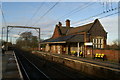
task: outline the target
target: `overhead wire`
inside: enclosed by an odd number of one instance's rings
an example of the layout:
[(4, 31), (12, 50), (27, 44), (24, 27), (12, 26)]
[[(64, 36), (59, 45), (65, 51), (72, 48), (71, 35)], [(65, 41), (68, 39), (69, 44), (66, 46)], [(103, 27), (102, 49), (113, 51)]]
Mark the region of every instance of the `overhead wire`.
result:
[[(43, 6), (45, 2), (41, 3), (41, 4), (36, 10), (31, 17), (27, 22), (25, 26), (28, 26), (33, 19), (37, 14)], [(28, 28), (25, 32), (28, 32), (29, 30)], [(30, 30), (30, 31), (31, 31), (32, 30)]]
[(90, 6), (92, 6), (90, 5), (95, 3), (88, 2), (87, 4), (83, 4), (83, 5), (76, 8), (72, 10), (64, 15), (53, 21), (53, 22), (58, 20), (64, 17), (70, 16), (70, 15), (80, 11), (85, 9)]
[[(58, 20), (64, 17), (69, 16), (82, 10), (83, 10), (92, 5), (96, 3), (94, 2), (95, 3), (88, 2), (88, 3), (78, 7), (72, 10), (61, 17), (55, 20)], [(69, 15), (68, 16), (68, 14), (69, 14)]]
[(25, 26), (27, 26), (33, 19), (42, 7), (43, 6), (45, 2), (43, 2), (38, 8), (35, 12), (30, 19), (30, 21), (29, 19)]
[[(55, 20), (58, 20), (66, 16), (69, 16), (74, 13), (78, 12), (85, 9), (90, 6), (96, 3), (94, 2), (95, 3), (88, 2), (87, 5), (80, 6), (72, 10), (66, 14), (61, 17)], [(101, 14), (96, 14), (98, 15), (102, 14), (100, 13)], [(80, 8), (80, 9), (79, 10), (79, 8)], [(77, 11), (76, 12), (76, 10), (77, 10)], [(71, 13), (72, 14), (70, 14), (70, 13)], [(68, 14), (69, 14), (69, 15), (68, 15)]]
[(102, 8), (103, 6), (103, 12), (105, 12), (104, 9), (105, 5), (103, 1)]
[(71, 24), (75, 24), (81, 21), (84, 21), (97, 16), (104, 14), (102, 13), (104, 12), (97, 14), (93, 16), (91, 16), (87, 18), (77, 21)]
[(2, 3), (1, 3), (0, 7), (3, 19), (5, 26), (7, 26), (7, 25), (4, 13), (2, 7)]
[[(71, 14), (75, 11), (77, 10), (77, 12), (79, 8), (80, 9), (85, 6), (85, 5), (84, 3), (81, 7), (81, 5), (78, 7), (74, 9), (62, 16), (55, 20), (58, 20), (64, 17), (68, 16), (68, 13), (70, 15)], [(90, 3), (89, 1), (86, 5), (89, 4)]]
[[(83, 10), (96, 3), (97, 2), (93, 2), (89, 4), (79, 10), (72, 13), (73, 14), (81, 11), (82, 10)], [(68, 17), (72, 15), (70, 14), (69, 14)]]
[[(118, 13), (120, 13), (120, 12), (117, 12), (113, 13), (100, 17), (96, 19), (100, 19), (108, 17), (114, 15)], [(83, 24), (85, 23), (79, 23), (81, 24), (76, 24), (78, 25)], [(91, 21), (92, 20), (88, 21), (91, 22)]]
[(106, 0), (106, 11), (108, 11), (108, 2)]
[(48, 11), (45, 12), (47, 13), (45, 13), (39, 18), (37, 22), (36, 22), (31, 26), (34, 26), (36, 24), (45, 16), (57, 5), (58, 5), (58, 4), (60, 0), (54, 4)]
[(87, 18), (80, 20), (77, 21), (72, 24), (75, 24), (81, 22), (79, 21), (84, 21), (92, 18), (95, 17), (102, 15), (107, 13), (118, 9), (119, 8), (114, 8), (114, 9), (107, 11), (105, 11), (101, 13), (97, 14), (93, 16), (91, 16)]
[(45, 16), (57, 5), (58, 5), (58, 4), (60, 0), (59, 1), (55, 3), (52, 7), (43, 14), (32, 26), (34, 26)]
[(111, 1), (111, 9), (113, 9), (112, 0)]
[(120, 13), (120, 12), (114, 12), (116, 13), (109, 14), (105, 16), (104, 16), (97, 19), (101, 19), (107, 17), (114, 15), (118, 13)]
[[(104, 9), (103, 9), (103, 13), (99, 13), (100, 14), (95, 15), (83, 20), (85, 20), (92, 18), (92, 17), (95, 17), (103, 14), (109, 12), (109, 11), (112, 11), (113, 8), (113, 6), (112, 6), (112, 2), (111, 2), (111, 10), (109, 10), (110, 9), (110, 6), (109, 7), (107, 2), (105, 3), (103, 2), (103, 6), (105, 8), (106, 7), (106, 11), (104, 11)], [(33, 26), (36, 25), (36, 23), (37, 23), (46, 15), (50, 12), (50, 9), (51, 9), (56, 6), (55, 5), (57, 5), (57, 3), (47, 11), (48, 11), (43, 15), (40, 18), (37, 22), (35, 22), (35, 24)], [(64, 17), (65, 15), (59, 18), (61, 18)], [(115, 11), (117, 8), (114, 8)], [(113, 14), (111, 14), (112, 16)], [(107, 4), (105, 5), (105, 4)], [(73, 12), (72, 13), (73, 14)], [(109, 4), (110, 5), (110, 4)], [(88, 6), (89, 7), (89, 6)], [(76, 11), (77, 12), (77, 11)], [(117, 13), (116, 14), (117, 14)], [(67, 15), (68, 16), (68, 15)], [(109, 16), (109, 15), (108, 16)]]
[[(88, 2), (86, 5), (80, 6), (72, 10), (61, 17), (55, 20), (58, 20), (64, 17), (69, 16), (74, 13), (79, 12), (80, 10), (82, 10), (88, 7), (91, 5), (91, 2)], [(78, 8), (79, 10), (77, 10)], [(93, 3), (92, 3), (93, 4)], [(76, 11), (77, 10), (77, 11)], [(75, 11), (75, 12), (74, 12)]]
[(108, 0), (107, 4), (108, 2), (108, 12), (110, 9), (110, 1)]
[(3, 25), (1, 25), (2, 27), (3, 32), (2, 33), (1, 39), (4, 40), (4, 29), (6, 26), (7, 28), (7, 24), (4, 13), (2, 6), (2, 2), (0, 1), (1, 4), (0, 5), (1, 13), (4, 24), (4, 28), (3, 29)]

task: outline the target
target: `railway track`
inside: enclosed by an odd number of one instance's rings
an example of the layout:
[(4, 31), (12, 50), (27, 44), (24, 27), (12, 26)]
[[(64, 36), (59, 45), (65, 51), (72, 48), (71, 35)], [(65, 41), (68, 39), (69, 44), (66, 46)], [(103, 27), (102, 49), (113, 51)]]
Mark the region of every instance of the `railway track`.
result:
[(20, 68), (22, 72), (23, 78), (25, 80), (52, 80), (44, 73), (35, 65), (22, 54), (21, 54), (17, 51), (15, 50), (16, 57), (18, 61)]
[[(49, 80), (96, 80), (94, 76), (94, 78), (85, 74), (77, 72), (67, 67), (63, 66), (59, 64), (56, 64), (56, 63), (45, 60), (42, 58), (36, 55), (30, 54), (26, 52), (18, 51), (20, 50), (15, 50), (17, 56), (20, 61), (19, 63), (25, 66), (26, 69), (21, 71), (25, 72), (22, 74), (25, 74), (25, 76), (22, 76), (26, 79), (24, 80), (33, 80), (34, 78), (38, 78), (36, 79), (34, 80), (43, 80), (43, 79), (44, 78), (44, 79)], [(34, 69), (31, 67), (29, 67), (31, 66), (35, 67), (35, 72)], [(45, 77), (39, 77), (41, 76), (39, 75), (43, 75)], [(29, 64), (26, 64), (26, 62), (29, 62)], [(42, 79), (37, 79), (40, 78), (42, 78)], [(30, 73), (29, 71), (30, 69)], [(100, 80), (99, 78), (98, 80)], [(21, 57), (18, 57), (19, 56)], [(40, 71), (40, 74), (39, 73)]]
[[(43, 59), (36, 55), (32, 56), (34, 60), (35, 57), (36, 59), (36, 60), (40, 62), (42, 60), (44, 60), (42, 65), (43, 67), (43, 69), (41, 69), (47, 73), (47, 74), (51, 74), (48, 76), (52, 76), (52, 79), (56, 78), (59, 79), (64, 80), (62, 79), (67, 80), (95, 80), (89, 76), (90, 77), (86, 76), (85, 75), (85, 74), (77, 72), (78, 71), (73, 70), (70, 68), (69, 68), (57, 63), (48, 61)], [(47, 71), (44, 69), (49, 68)], [(52, 74), (49, 73), (53, 72), (52, 73)], [(55, 73), (55, 77), (54, 75)]]

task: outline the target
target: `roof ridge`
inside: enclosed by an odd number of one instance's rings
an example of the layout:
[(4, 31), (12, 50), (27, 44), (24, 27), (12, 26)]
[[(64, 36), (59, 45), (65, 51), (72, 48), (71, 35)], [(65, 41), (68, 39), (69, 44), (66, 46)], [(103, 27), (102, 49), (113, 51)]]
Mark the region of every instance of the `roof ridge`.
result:
[(89, 25), (95, 23), (93, 22), (83, 25), (75, 27), (73, 28), (85, 27), (83, 26)]
[[(97, 19), (95, 19), (91, 27), (88, 31), (89, 32), (93, 26), (97, 21), (100, 21)], [(100, 24), (101, 24), (101, 23), (100, 22)]]

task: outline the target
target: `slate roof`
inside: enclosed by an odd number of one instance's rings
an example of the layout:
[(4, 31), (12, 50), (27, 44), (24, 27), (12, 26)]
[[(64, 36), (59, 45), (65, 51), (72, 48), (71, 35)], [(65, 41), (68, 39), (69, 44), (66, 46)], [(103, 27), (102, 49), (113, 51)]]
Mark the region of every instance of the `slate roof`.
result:
[(43, 43), (46, 42), (63, 42), (61, 41), (70, 42), (84, 42), (84, 35), (78, 34), (74, 35), (70, 35), (56, 38), (44, 40)]
[[(78, 34), (75, 33), (86, 32), (87, 32), (93, 27), (91, 26), (95, 26), (93, 25), (98, 21), (100, 20), (96, 19), (94, 22), (84, 25), (76, 27), (72, 27), (60, 26), (58, 27), (61, 35), (63, 36), (61, 37), (55, 38), (51, 38), (44, 41), (42, 42), (58, 42), (62, 41), (71, 42), (84, 42), (84, 35)], [(73, 34), (74, 34), (74, 35), (73, 36)]]
[(75, 33), (86, 32), (89, 30), (90, 30), (91, 26), (92, 28), (93, 23), (92, 23), (85, 25), (72, 28), (70, 28), (68, 32), (65, 34), (67, 35)]
[(85, 32), (89, 31), (92, 26), (94, 23), (90, 23), (82, 26), (74, 27), (66, 27), (62, 26), (59, 28), (61, 33), (63, 34), (61, 35), (69, 35), (75, 33)]
[(74, 27), (69, 27), (69, 28), (65, 26), (61, 26), (63, 27), (60, 27), (60, 32), (61, 30), (62, 35), (66, 35), (67, 31), (72, 28)]

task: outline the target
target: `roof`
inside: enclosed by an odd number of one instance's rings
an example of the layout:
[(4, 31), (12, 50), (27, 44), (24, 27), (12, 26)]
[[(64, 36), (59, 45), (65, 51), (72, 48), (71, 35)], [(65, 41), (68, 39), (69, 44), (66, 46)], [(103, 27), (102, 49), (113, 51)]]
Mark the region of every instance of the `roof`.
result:
[(59, 36), (56, 38), (51, 38), (44, 41), (42, 42), (64, 42), (62, 41), (69, 42), (84, 42), (84, 35), (80, 34), (76, 34), (78, 33), (85, 32), (89, 32), (94, 25), (95, 27), (95, 23), (98, 24), (99, 23), (100, 24), (99, 20), (97, 18), (94, 22), (84, 25), (76, 27), (72, 27), (60, 26), (55, 26), (57, 27), (59, 32), (61, 33), (59, 34), (63, 37), (59, 37)]
[(69, 28), (67, 27), (62, 27), (64, 26), (60, 27), (60, 32), (61, 30), (62, 35), (65, 35), (67, 32)]
[(70, 28), (68, 32), (65, 34), (67, 35), (75, 33), (85, 32), (89, 31), (93, 24), (94, 23), (90, 23), (90, 24), (85, 25), (72, 28)]
[(59, 27), (59, 29), (62, 35), (67, 35), (75, 33), (85, 32), (89, 31), (92, 26), (94, 23), (90, 23), (82, 26), (74, 27), (69, 27), (63, 26)]
[(74, 35), (71, 35), (60, 37), (57, 38), (44, 40), (43, 43), (44, 43), (48, 42), (47, 43), (51, 42), (49, 43), (54, 42), (84, 42), (84, 35), (78, 34)]

